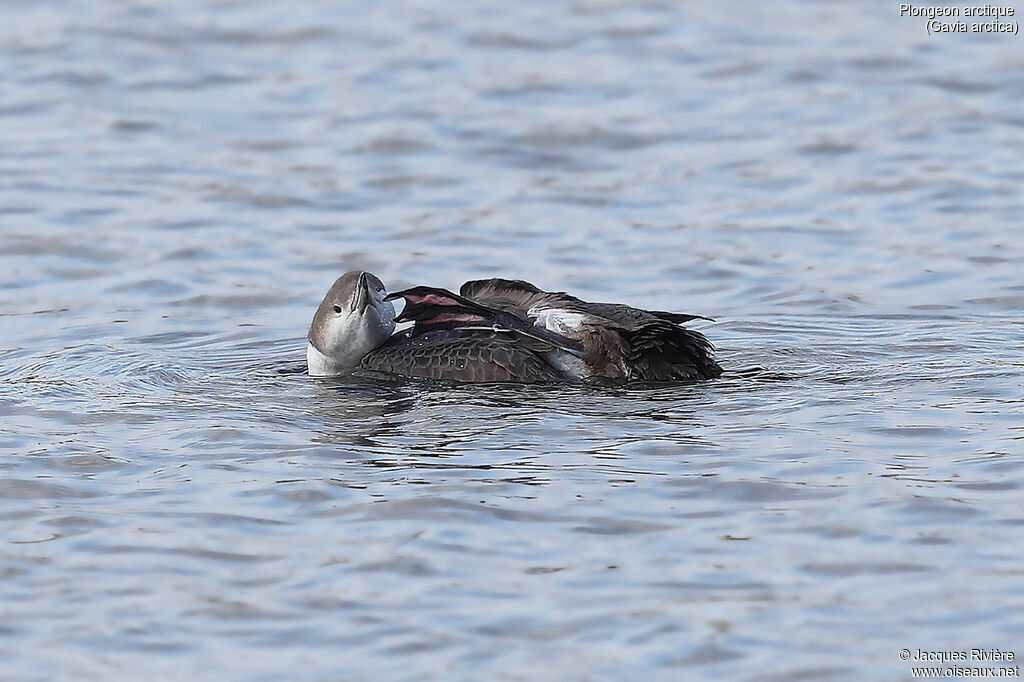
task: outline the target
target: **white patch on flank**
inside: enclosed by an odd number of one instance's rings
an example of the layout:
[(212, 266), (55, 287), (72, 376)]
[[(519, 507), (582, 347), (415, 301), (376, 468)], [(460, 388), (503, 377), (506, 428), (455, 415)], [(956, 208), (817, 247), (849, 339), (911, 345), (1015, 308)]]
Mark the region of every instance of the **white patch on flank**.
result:
[(584, 379), (592, 376), (592, 373), (583, 360), (569, 353), (559, 349), (556, 349), (544, 354), (545, 359), (560, 373), (567, 378), (578, 379)]
[[(527, 312), (527, 316), (537, 326), (572, 339), (579, 339), (584, 325), (591, 321), (592, 317), (584, 313), (575, 312), (564, 309), (554, 308), (538, 305), (530, 308)], [(558, 348), (544, 354), (547, 361), (566, 378), (583, 379), (590, 377), (592, 373), (584, 361), (572, 354)]]
[(553, 308), (546, 308), (539, 306), (533, 306), (527, 312), (527, 316), (532, 320), (536, 326), (542, 327), (550, 331), (574, 338), (588, 319), (588, 315), (563, 309)]

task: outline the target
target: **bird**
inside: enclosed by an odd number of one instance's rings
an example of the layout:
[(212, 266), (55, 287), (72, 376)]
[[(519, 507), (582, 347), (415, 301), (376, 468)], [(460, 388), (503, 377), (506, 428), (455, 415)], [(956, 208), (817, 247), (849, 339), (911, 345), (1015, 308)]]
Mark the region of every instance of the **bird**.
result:
[[(539, 383), (576, 382), (616, 385), (632, 382), (696, 381), (717, 378), (723, 370), (714, 359), (712, 343), (701, 333), (682, 325), (705, 316), (641, 309), (622, 304), (588, 302), (564, 292), (547, 292), (524, 280), (495, 278), (467, 281), (457, 294), (442, 288), (419, 285), (389, 294), (378, 276), (359, 270), (346, 273), (333, 284), (315, 313), (307, 337), (307, 367), (311, 376), (335, 376), (359, 371), (467, 383)], [(406, 303), (401, 313), (396, 316), (393, 301), (401, 299)], [(413, 322), (412, 327), (395, 332), (396, 323)]]

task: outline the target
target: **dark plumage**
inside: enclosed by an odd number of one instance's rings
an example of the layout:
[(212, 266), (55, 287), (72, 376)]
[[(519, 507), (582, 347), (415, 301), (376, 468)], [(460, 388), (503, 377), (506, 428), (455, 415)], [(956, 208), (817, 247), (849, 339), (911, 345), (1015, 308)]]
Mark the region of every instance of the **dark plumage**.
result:
[(454, 329), (436, 329), (415, 335), (409, 331), (396, 333), (387, 342), (364, 357), (362, 367), (368, 370), (414, 377), (474, 383), (493, 382), (541, 383), (560, 381), (563, 377), (537, 353), (536, 344), (524, 343), (518, 336), (479, 330)]
[[(359, 369), (405, 376), (464, 382), (521, 382), (590, 381), (602, 383), (711, 379), (723, 372), (712, 357), (712, 344), (699, 332), (681, 325), (700, 316), (644, 310), (620, 304), (586, 302), (563, 292), (546, 292), (522, 280), (489, 279), (466, 282), (458, 294), (439, 288), (420, 286), (387, 295), (380, 281), (367, 272), (353, 271), (338, 279), (325, 298), (311, 324), (307, 342), (307, 361), (310, 374), (329, 377)], [(392, 335), (395, 322), (414, 322), (414, 327)], [(404, 298), (405, 308), (395, 317), (392, 299)]]
[(644, 310), (621, 304), (587, 302), (563, 292), (546, 292), (525, 281), (494, 278), (467, 282), (460, 288), (460, 294), (476, 303), (497, 308), (580, 342), (585, 349), (584, 364), (594, 377), (617, 382), (708, 379), (718, 377), (723, 370), (712, 358), (713, 346), (701, 332), (681, 327), (682, 323), (695, 319), (710, 319), (695, 315)]

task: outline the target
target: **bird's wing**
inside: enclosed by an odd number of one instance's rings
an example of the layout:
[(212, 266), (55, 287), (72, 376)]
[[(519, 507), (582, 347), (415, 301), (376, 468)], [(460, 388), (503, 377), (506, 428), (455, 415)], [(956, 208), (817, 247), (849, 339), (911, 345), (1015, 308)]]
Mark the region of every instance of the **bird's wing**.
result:
[(512, 280), (497, 278), (467, 281), (460, 288), (461, 295), (476, 302), (513, 313), (525, 320), (529, 309), (539, 301), (552, 294), (541, 290), (532, 284), (522, 280)]
[(583, 349), (579, 342), (535, 325), (514, 312), (482, 302), (473, 300), (440, 288), (418, 286), (387, 295), (386, 300), (405, 299), (405, 307), (394, 321), (401, 322), (411, 321), (415, 323), (411, 335), (415, 337), (433, 329), (455, 329), (504, 331), (541, 342), (552, 348), (563, 350), (577, 356), (582, 355)]
[(656, 320), (662, 320), (675, 324), (681, 324), (696, 319), (711, 319), (700, 315), (645, 310), (622, 304), (612, 303), (595, 303), (584, 301), (565, 292), (545, 292), (527, 281), (492, 278), (481, 280), (471, 280), (463, 284), (459, 291), (462, 296), (477, 303), (511, 312), (522, 318), (537, 322), (537, 318), (544, 312), (554, 311), (558, 315), (585, 316), (588, 323), (630, 329), (637, 329)]
[(563, 292), (546, 292), (523, 280), (495, 279), (467, 281), (460, 290), (463, 296), (481, 304), (506, 309), (542, 328), (581, 342), (585, 348), (584, 359), (596, 375), (652, 381), (713, 378), (721, 374), (721, 368), (713, 359), (713, 347), (702, 333), (681, 326), (694, 319), (711, 319), (696, 315), (642, 309), (623, 304), (587, 302)]

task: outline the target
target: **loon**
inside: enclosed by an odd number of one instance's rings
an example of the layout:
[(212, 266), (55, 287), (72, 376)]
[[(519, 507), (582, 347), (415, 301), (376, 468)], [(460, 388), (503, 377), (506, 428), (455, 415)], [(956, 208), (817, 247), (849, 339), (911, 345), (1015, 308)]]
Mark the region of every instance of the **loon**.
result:
[[(442, 288), (419, 286), (388, 294), (381, 280), (369, 272), (351, 271), (336, 280), (314, 315), (307, 338), (307, 366), (311, 376), (336, 376), (360, 370), (395, 375), (470, 383), (512, 382), (517, 383), (585, 382), (616, 385), (634, 381), (704, 380), (718, 377), (723, 371), (713, 358), (713, 346), (703, 334), (681, 325), (704, 316), (638, 309), (624, 304), (587, 302), (563, 292), (546, 292), (525, 281), (494, 278), (465, 282), (457, 294)], [(393, 300), (404, 299), (405, 308), (396, 317)], [(413, 327), (394, 333), (397, 322), (413, 322)]]

